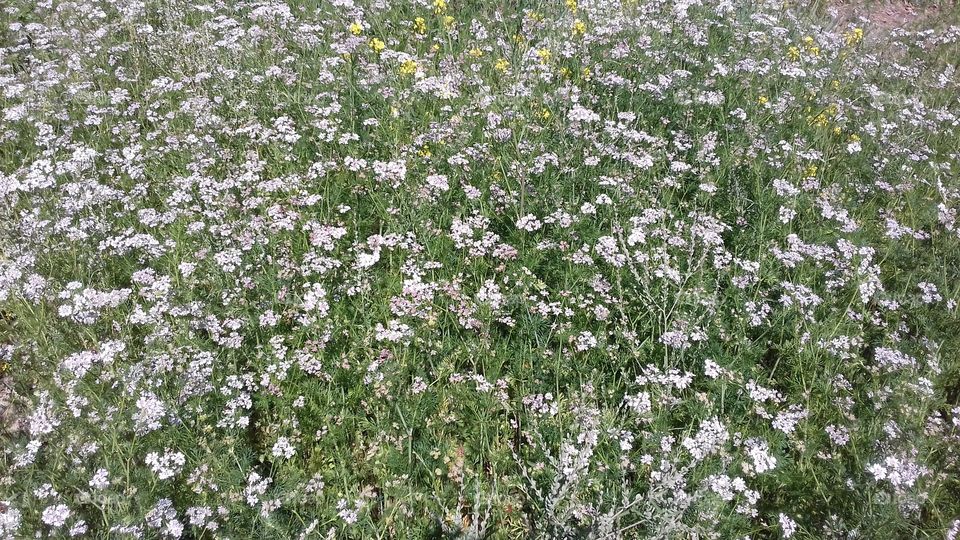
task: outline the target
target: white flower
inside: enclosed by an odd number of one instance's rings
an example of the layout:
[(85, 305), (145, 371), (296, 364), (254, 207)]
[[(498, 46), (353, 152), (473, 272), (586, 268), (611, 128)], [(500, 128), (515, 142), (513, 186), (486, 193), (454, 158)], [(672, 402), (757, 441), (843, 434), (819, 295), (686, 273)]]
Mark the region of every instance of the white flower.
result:
[(57, 528), (63, 526), (71, 514), (69, 507), (63, 504), (47, 506), (43, 511), (41, 518), (42, 522), (52, 527)]
[(793, 220), (797, 213), (796, 211), (790, 208), (784, 207), (780, 207), (778, 215), (778, 220), (782, 223), (786, 224)]
[(783, 538), (788, 538), (792, 537), (795, 533), (797, 529), (797, 523), (785, 514), (781, 513), (779, 515), (779, 523), (783, 533)]
[(361, 253), (357, 255), (356, 262), (356, 267), (359, 269), (363, 269), (370, 268), (378, 262), (380, 258), (380, 250), (375, 250), (370, 253)]
[(295, 447), (291, 445), (289, 439), (286, 437), (279, 437), (277, 441), (272, 448), (272, 455), (277, 458), (283, 458), (288, 459), (293, 457), (296, 453)]
[(922, 282), (917, 284), (922, 293), (922, 300), (925, 304), (929, 304), (941, 301), (944, 298), (939, 293), (937, 288), (934, 284), (927, 282)]
[(184, 454), (166, 448), (163, 455), (153, 452), (148, 453), (145, 459), (145, 462), (157, 476), (161, 480), (165, 480), (171, 478), (180, 472), (186, 461)]
[(540, 229), (542, 227), (542, 223), (536, 216), (529, 214), (518, 219), (516, 223), (516, 228), (529, 232), (533, 232)]
[(449, 190), (449, 185), (447, 177), (444, 175), (431, 175), (426, 178), (426, 184), (433, 189), (438, 191), (445, 192)]
[(794, 431), (796, 426), (802, 419), (807, 417), (807, 411), (803, 408), (797, 405), (791, 405), (788, 410), (778, 413), (772, 423), (773, 427), (789, 435)]
[(749, 455), (753, 463), (753, 469), (755, 473), (760, 474), (772, 470), (776, 467), (777, 460), (769, 452), (769, 446), (765, 441), (758, 439), (751, 439), (746, 442)]
[(715, 417), (710, 419), (702, 421), (697, 434), (693, 437), (688, 437), (683, 440), (682, 444), (690, 453), (696, 461), (700, 461), (712, 454), (720, 450), (729, 438), (729, 434), (724, 425)]
[(103, 468), (99, 468), (89, 482), (88, 485), (92, 488), (96, 490), (100, 490), (105, 488), (110, 485), (110, 481), (108, 477), (108, 471)]
[(596, 252), (609, 264), (616, 267), (621, 267), (625, 265), (627, 261), (627, 257), (621, 253), (617, 244), (616, 239), (610, 236), (603, 236), (598, 239), (595, 248)]
[(832, 424), (825, 427), (825, 431), (834, 445), (840, 446), (844, 446), (849, 442), (850, 438), (848, 429), (842, 426), (837, 426)]
[(877, 347), (874, 352), (874, 362), (879, 366), (891, 371), (893, 370), (913, 368), (917, 365), (916, 360), (910, 356), (900, 351), (883, 347)]
[(568, 119), (572, 122), (596, 122), (600, 120), (600, 116), (596, 113), (579, 105), (575, 105), (568, 113)]
[(84, 520), (78, 520), (70, 527), (69, 534), (71, 537), (76, 536), (81, 536), (87, 533), (88, 527)]
[(576, 339), (575, 346), (575, 350), (582, 352), (596, 347), (598, 343), (597, 339), (590, 331), (584, 331), (579, 334)]
[(913, 486), (920, 478), (929, 474), (930, 470), (923, 466), (916, 463), (910, 458), (906, 456), (888, 456), (882, 462), (869, 465), (866, 470), (878, 481), (885, 480), (890, 483), (893, 487), (899, 491)]
[(134, 422), (134, 428), (140, 436), (160, 428), (160, 421), (166, 413), (165, 404), (154, 393), (147, 391), (138, 398), (136, 405), (137, 411), (133, 418)]
[(390, 320), (385, 328), (380, 322), (376, 326), (376, 336), (378, 340), (398, 343), (406, 341), (413, 336), (413, 330), (406, 324), (396, 320)]
[(0, 538), (16, 538), (15, 534), (19, 530), (21, 522), (22, 515), (20, 511), (13, 507), (9, 501), (0, 501), (0, 530)]
[(322, 318), (328, 314), (330, 306), (326, 300), (327, 293), (323, 286), (317, 282), (308, 286), (303, 298), (302, 305), (304, 311)]
[(625, 404), (636, 413), (642, 416), (652, 412), (652, 404), (650, 394), (647, 392), (641, 392), (636, 395), (628, 395), (624, 397)]
[(249, 506), (256, 506), (260, 501), (260, 497), (265, 493), (272, 481), (272, 479), (268, 477), (264, 478), (255, 472), (250, 472), (247, 481), (247, 485), (244, 490), (244, 497)]

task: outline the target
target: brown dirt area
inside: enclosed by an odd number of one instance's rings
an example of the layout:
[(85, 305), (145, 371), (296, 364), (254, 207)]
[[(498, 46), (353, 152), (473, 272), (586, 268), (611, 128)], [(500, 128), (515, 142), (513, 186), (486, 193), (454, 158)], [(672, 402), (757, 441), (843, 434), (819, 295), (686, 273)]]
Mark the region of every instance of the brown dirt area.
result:
[(837, 25), (845, 25), (867, 19), (873, 30), (889, 31), (914, 27), (923, 22), (935, 20), (943, 13), (951, 11), (954, 7), (949, 5), (920, 5), (897, 1), (871, 2), (855, 2), (837, 2), (832, 4), (829, 9), (834, 18)]

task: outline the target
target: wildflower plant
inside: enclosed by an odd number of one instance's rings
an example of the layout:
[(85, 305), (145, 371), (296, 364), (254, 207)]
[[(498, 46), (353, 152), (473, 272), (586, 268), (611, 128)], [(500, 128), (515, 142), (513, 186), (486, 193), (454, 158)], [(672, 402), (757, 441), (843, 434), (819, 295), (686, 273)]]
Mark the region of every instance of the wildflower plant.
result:
[(957, 25), (898, 30), (877, 41), (870, 23), (838, 24), (804, 6), (724, 0), (520, 3), (450, 1), (264, 0), (237, 2), (12, 0), (0, 12), (0, 538), (955, 538), (960, 530), (960, 335), (960, 211)]

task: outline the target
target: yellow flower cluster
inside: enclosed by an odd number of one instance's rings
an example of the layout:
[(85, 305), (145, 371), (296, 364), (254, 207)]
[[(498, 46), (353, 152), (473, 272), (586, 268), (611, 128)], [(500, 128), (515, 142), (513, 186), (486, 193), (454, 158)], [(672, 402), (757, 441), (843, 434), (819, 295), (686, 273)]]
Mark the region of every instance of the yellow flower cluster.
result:
[(586, 24), (578, 19), (574, 21), (572, 28), (572, 35), (577, 36), (585, 34), (586, 30)]
[(422, 17), (417, 17), (413, 22), (413, 28), (414, 32), (418, 34), (422, 34), (426, 33), (426, 20)]
[(811, 54), (815, 56), (819, 56), (820, 52), (820, 48), (816, 44), (814, 38), (810, 36), (805, 36), (802, 41), (805, 49)]
[(827, 126), (832, 118), (837, 114), (838, 108), (836, 104), (831, 104), (816, 115), (807, 117), (809, 123), (814, 126), (823, 127)]
[(858, 44), (862, 41), (864, 36), (864, 32), (862, 28), (857, 27), (848, 32), (844, 33), (844, 37), (846, 45), (850, 46)]
[(379, 54), (381, 52), (386, 48), (386, 43), (378, 38), (372, 38), (369, 44), (371, 48), (374, 52)]
[(355, 21), (349, 26), (349, 30), (352, 35), (358, 36), (362, 33), (363, 29), (362, 25), (359, 21)]
[(537, 54), (542, 64), (547, 64), (551, 60), (552, 54), (550, 50), (545, 48), (540, 48), (542, 49), (537, 50)]
[(407, 58), (401, 65), (398, 71), (402, 75), (411, 75), (415, 73), (417, 69), (417, 63), (413, 60)]

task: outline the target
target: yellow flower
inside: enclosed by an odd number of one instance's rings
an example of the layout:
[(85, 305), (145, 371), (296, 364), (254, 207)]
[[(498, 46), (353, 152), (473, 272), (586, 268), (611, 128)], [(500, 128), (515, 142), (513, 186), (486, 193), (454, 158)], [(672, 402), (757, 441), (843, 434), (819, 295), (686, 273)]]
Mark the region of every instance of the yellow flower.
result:
[(815, 56), (819, 56), (820, 50), (819, 45), (818, 47), (814, 38), (810, 36), (805, 36), (802, 40), (805, 50), (806, 50)]
[(566, 0), (565, 3), (566, 6), (571, 12), (576, 13), (578, 8), (578, 5), (577, 0)]
[(564, 78), (569, 77), (571, 72), (570, 72), (569, 68), (568, 68), (564, 66), (559, 69), (560, 73)]
[(432, 154), (432, 153), (428, 146), (424, 146), (419, 152), (420, 156), (429, 158)]
[(845, 33), (844, 35), (845, 41), (847, 45), (855, 45), (859, 43), (863, 40), (864, 33), (862, 28), (854, 28), (853, 30)]
[(858, 142), (862, 139), (856, 134), (852, 134), (849, 136), (849, 140), (852, 142)]
[(546, 108), (542, 108), (541, 112), (540, 113), (540, 117), (544, 120), (548, 120), (551, 116), (551, 112)]
[(832, 86), (833, 90), (839, 90), (840, 88), (840, 82), (837, 80), (833, 80), (832, 82)]
[(495, 63), (494, 67), (497, 71), (504, 72), (509, 68), (510, 64), (506, 59), (500, 57)]
[(445, 0), (434, 0), (433, 4), (435, 13), (437, 14), (441, 14), (445, 12), (447, 7), (447, 4)]
[(402, 75), (411, 75), (415, 73), (417, 69), (417, 63), (411, 59), (406, 59), (401, 65), (398, 72)]
[(588, 80), (588, 82), (591, 78), (592, 74), (590, 69), (586, 67), (585, 67), (581, 69), (581, 74), (584, 80)]
[(575, 36), (579, 35), (583, 35), (586, 31), (586, 24), (578, 19), (574, 21), (572, 29), (572, 34)]
[(795, 46), (790, 46), (787, 52), (787, 57), (792, 61), (796, 61), (800, 59), (800, 49)]
[(474, 48), (470, 50), (468, 54), (473, 58), (479, 58), (483, 55), (483, 51), (478, 48)]
[(840, 127), (838, 126), (833, 129), (834, 136), (835, 135), (839, 135), (841, 132), (842, 131)]
[(815, 165), (810, 165), (805, 169), (804, 176), (807, 177), (815, 177), (819, 168)]
[(758, 97), (757, 102), (759, 105), (763, 105), (767, 104), (769, 100), (766, 96), (762, 95)]
[(417, 17), (413, 22), (413, 31), (419, 34), (424, 34), (426, 31), (426, 20), (422, 17)]
[(386, 43), (378, 38), (372, 38), (370, 42), (370, 46), (374, 52), (379, 53), (383, 51), (386, 47)]
[(533, 11), (529, 12), (528, 17), (532, 20), (538, 22), (542, 20), (542, 16), (537, 12), (536, 11)]
[(353, 35), (357, 36), (361, 34), (363, 29), (362, 26), (359, 21), (355, 21), (349, 26), (349, 30)]
[(456, 21), (454, 17), (448, 15), (443, 17), (443, 24), (448, 28), (452, 27)]
[(550, 61), (552, 54), (549, 49), (542, 48), (537, 51), (537, 54), (542, 64), (546, 64)]
[(439, 43), (434, 43), (431, 48), (432, 52), (437, 53), (435, 52), (439, 52), (441, 47)]

